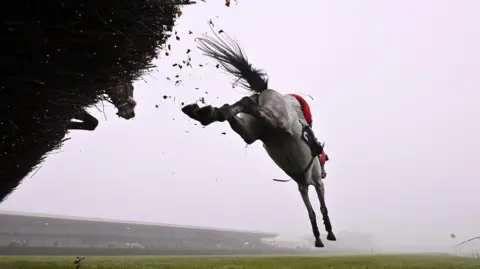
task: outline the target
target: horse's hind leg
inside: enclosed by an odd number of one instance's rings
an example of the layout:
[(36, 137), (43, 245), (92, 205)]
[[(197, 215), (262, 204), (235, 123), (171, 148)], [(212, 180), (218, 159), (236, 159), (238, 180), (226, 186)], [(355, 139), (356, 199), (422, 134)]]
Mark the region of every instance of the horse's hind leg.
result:
[(195, 104), (189, 104), (182, 108), (182, 112), (184, 113), (191, 118), (198, 121), (203, 125), (206, 126), (214, 122), (219, 121), (224, 121), (223, 116), (219, 113), (219, 109), (211, 106), (209, 105), (203, 107), (199, 107), (198, 105), (194, 103)]
[[(287, 105), (282, 95), (272, 90), (266, 90), (258, 96), (258, 104), (250, 97), (245, 97), (232, 105), (226, 104), (219, 109), (222, 119), (229, 120), (239, 113), (246, 113), (265, 123), (266, 125), (275, 130), (288, 131), (288, 120), (287, 113), (282, 113)], [(281, 107), (279, 109), (273, 109)]]
[(245, 115), (241, 118), (235, 114), (227, 119), (221, 114), (220, 109), (221, 109), (229, 105), (225, 105), (221, 108), (216, 108), (209, 105), (208, 106), (200, 107), (196, 104), (191, 104), (182, 108), (182, 112), (191, 118), (198, 121), (205, 126), (217, 121), (228, 121), (233, 131), (240, 135), (246, 144), (251, 144), (256, 141), (259, 137), (260, 125), (259, 127), (256, 119), (249, 115)]
[(289, 132), (289, 123), (288, 110), (287, 112), (288, 105), (283, 95), (273, 90), (264, 90), (261, 94), (243, 98), (232, 105), (226, 104), (219, 108), (209, 106), (200, 107), (196, 104), (191, 104), (184, 107), (182, 111), (189, 116), (189, 117), (198, 121), (205, 126), (217, 121), (219, 122), (230, 121), (237, 115), (241, 113), (249, 114), (271, 129), (283, 132)]
[(313, 233), (315, 238), (315, 247), (324, 247), (324, 245), (320, 238), (320, 234), (317, 223), (316, 219), (316, 215), (312, 206), (310, 200), (308, 196), (308, 185), (298, 184), (300, 194), (305, 205), (308, 213), (312, 228)]
[(235, 116), (228, 120), (229, 124), (234, 132), (241, 136), (245, 143), (250, 144), (254, 143), (259, 137), (260, 127), (256, 119), (249, 115), (245, 114), (242, 118)]

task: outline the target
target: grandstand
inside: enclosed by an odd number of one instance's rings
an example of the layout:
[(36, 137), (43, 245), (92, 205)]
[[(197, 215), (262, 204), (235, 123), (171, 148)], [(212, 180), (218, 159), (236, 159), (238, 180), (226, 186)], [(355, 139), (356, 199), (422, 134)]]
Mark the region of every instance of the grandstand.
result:
[(7, 249), (33, 248), (37, 249), (44, 248), (109, 249), (166, 250), (188, 251), (193, 250), (208, 250), (213, 253), (217, 250), (227, 250), (236, 251), (247, 250), (263, 252), (276, 249), (264, 243), (262, 239), (275, 237), (277, 234), (256, 232), (239, 231), (169, 225), (162, 224), (80, 218), (39, 214), (33, 214), (5, 211), (0, 211), (0, 246)]

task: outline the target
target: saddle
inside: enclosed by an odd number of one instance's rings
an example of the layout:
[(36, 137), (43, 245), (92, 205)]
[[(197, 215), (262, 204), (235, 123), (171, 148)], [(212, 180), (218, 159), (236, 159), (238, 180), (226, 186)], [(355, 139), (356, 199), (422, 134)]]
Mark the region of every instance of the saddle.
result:
[(328, 160), (328, 156), (324, 152), (322, 144), (317, 140), (313, 131), (311, 128), (313, 121), (311, 110), (309, 105), (303, 97), (297, 94), (288, 94), (293, 97), (300, 103), (303, 115), (308, 125), (303, 127), (302, 132), (302, 138), (304, 142), (308, 145), (311, 150), (312, 156), (319, 156), (320, 162), (322, 165)]
[(306, 101), (303, 97), (297, 94), (287, 94), (295, 98), (300, 103), (303, 114), (306, 121), (308, 125), (312, 126), (313, 120), (311, 112), (310, 107)]

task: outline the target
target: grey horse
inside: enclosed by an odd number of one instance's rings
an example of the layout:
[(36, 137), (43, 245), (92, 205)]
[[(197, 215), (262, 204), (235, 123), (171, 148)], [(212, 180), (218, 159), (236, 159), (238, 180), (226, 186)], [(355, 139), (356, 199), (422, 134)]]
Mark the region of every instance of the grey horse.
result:
[(315, 213), (308, 196), (308, 186), (314, 186), (320, 203), (320, 209), (327, 233), (327, 240), (336, 241), (326, 206), (324, 185), (322, 181), (326, 176), (325, 167), (325, 162), (328, 158), (323, 151), (323, 145), (318, 142), (305, 118), (304, 110), (298, 99), (291, 95), (286, 95), (268, 88), (268, 79), (266, 73), (253, 67), (236, 41), (224, 34), (220, 37), (216, 32), (214, 37), (205, 36), (198, 39), (200, 51), (217, 61), (226, 72), (234, 76), (237, 84), (251, 91), (252, 95), (244, 97), (232, 105), (226, 104), (221, 107), (206, 106), (200, 107), (196, 104), (190, 104), (182, 108), (183, 113), (205, 126), (215, 122), (228, 122), (232, 128), (247, 144), (251, 144), (258, 140), (262, 142), (269, 156), (286, 174), (298, 184), (298, 188), (308, 213), (315, 239), (315, 247), (324, 247), (317, 224)]

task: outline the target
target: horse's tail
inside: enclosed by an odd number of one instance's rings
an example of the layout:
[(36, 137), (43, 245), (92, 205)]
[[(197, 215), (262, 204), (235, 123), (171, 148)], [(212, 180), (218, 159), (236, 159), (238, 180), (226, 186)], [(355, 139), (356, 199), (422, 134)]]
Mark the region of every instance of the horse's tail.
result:
[(227, 35), (223, 33), (224, 37), (223, 39), (212, 29), (216, 37), (210, 37), (205, 34), (203, 38), (198, 38), (199, 43), (198, 48), (206, 55), (216, 60), (223, 68), (227, 72), (236, 78), (235, 84), (252, 91), (260, 93), (261, 92), (268, 88), (268, 77), (266, 72), (255, 68), (249, 63), (245, 54), (242, 50), (238, 43)]

